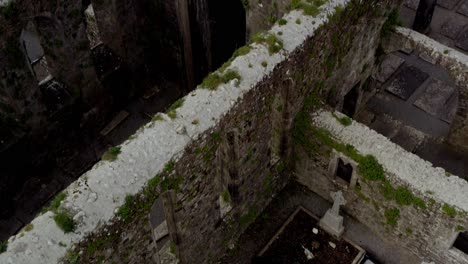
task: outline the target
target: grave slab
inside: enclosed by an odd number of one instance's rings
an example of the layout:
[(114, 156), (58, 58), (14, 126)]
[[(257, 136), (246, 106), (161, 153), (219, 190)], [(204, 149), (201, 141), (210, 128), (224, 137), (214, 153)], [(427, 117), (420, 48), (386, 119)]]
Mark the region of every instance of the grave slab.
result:
[(429, 76), (428, 74), (415, 67), (411, 65), (406, 67), (401, 68), (394, 78), (391, 80), (386, 89), (389, 92), (402, 99), (406, 101), (420, 85), (422, 85)]
[(464, 0), (460, 6), (459, 7), (457, 11), (458, 13), (468, 17), (468, 0)]
[(465, 27), (465, 28), (459, 35), (456, 41), (456, 46), (461, 49), (468, 52), (468, 27)]
[(449, 100), (455, 92), (455, 88), (448, 85), (439, 80), (432, 79), (422, 95), (415, 101), (414, 105), (429, 114), (435, 117), (442, 117), (444, 112), (445, 106)]
[(437, 4), (441, 7), (445, 8), (446, 9), (452, 10), (459, 1), (460, 0), (441, 0), (440, 2), (439, 0)]
[(390, 76), (403, 64), (404, 60), (401, 58), (393, 54), (388, 54), (390, 55), (386, 56), (382, 63), (379, 66), (379, 70), (377, 74), (376, 73), (376, 78), (379, 82), (383, 83), (387, 81)]

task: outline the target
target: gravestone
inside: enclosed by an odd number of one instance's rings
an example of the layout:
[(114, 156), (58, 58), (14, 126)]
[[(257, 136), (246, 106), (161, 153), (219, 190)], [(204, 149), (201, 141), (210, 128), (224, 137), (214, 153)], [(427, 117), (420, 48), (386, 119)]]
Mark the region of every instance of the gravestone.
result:
[(337, 192), (333, 192), (330, 194), (334, 202), (333, 206), (326, 213), (319, 222), (319, 226), (327, 232), (335, 237), (340, 238), (344, 231), (343, 221), (343, 217), (339, 214), (340, 210), (340, 206), (347, 204), (345, 200), (341, 191)]

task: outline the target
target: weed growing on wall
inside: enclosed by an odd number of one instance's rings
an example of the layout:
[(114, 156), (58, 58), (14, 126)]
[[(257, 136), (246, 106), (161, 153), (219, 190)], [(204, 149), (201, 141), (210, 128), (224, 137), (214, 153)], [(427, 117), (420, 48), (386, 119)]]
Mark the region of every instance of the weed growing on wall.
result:
[(8, 247), (8, 241), (0, 241), (0, 254), (6, 252)]
[(107, 161), (115, 161), (120, 153), (121, 153), (121, 147), (111, 147), (104, 153), (101, 159)]
[(176, 110), (181, 107), (182, 107), (183, 104), (185, 99), (184, 98), (180, 98), (169, 107), (167, 111), (167, 115), (172, 119), (175, 119), (177, 116), (177, 114)]
[(75, 223), (72, 217), (68, 212), (64, 211), (59, 211), (61, 212), (57, 212), (54, 217), (54, 220), (59, 228), (63, 230), (65, 234), (66, 233), (73, 232), (75, 229)]
[(442, 207), (443, 212), (449, 216), (449, 217), (454, 218), (457, 214), (457, 212), (455, 208), (445, 203)]
[(390, 225), (391, 226), (396, 226), (397, 223), (400, 217), (400, 210), (397, 208), (391, 208), (389, 209), (385, 209), (385, 210), (384, 214), (386, 219), (386, 223)]

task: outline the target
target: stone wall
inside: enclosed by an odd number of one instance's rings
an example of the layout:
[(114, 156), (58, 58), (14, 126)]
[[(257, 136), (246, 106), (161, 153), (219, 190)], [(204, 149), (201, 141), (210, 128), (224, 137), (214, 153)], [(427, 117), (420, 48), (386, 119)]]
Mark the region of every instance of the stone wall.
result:
[[(302, 158), (296, 164), (295, 176), (298, 181), (326, 199), (331, 200), (330, 192), (339, 190), (343, 191), (347, 201), (344, 210), (386, 240), (409, 249), (417, 255), (436, 263), (465, 263), (468, 259), (467, 255), (451, 247), (458, 233), (467, 229), (468, 223), (466, 216), (468, 208), (466, 203), (468, 183), (459, 177), (448, 174), (441, 168), (435, 168), (428, 162), (406, 151), (383, 136), (356, 122), (347, 126), (340, 123), (337, 118), (343, 117), (339, 112), (334, 114), (324, 111), (319, 111), (311, 114), (311, 119), (315, 126), (310, 132), (320, 142), (312, 152), (301, 146), (296, 149)], [(365, 175), (368, 171), (362, 160), (363, 155), (373, 155), (383, 168), (385, 179), (370, 179)], [(351, 184), (336, 176), (336, 164), (339, 157), (343, 162), (352, 164), (354, 176)]]
[[(240, 235), (289, 179), (293, 146), (292, 120), (310, 94), (327, 99), (339, 107), (342, 101), (339, 97), (371, 73), (368, 66), (373, 64), (374, 54), (384, 16), (398, 1), (355, 1), (335, 0), (324, 4), (318, 13), (308, 16), (300, 10), (293, 11), (285, 16), (286, 25), (274, 25), (268, 34), (273, 34), (273, 44), (267, 35), (251, 44), (248, 53), (232, 60), (225, 70), (240, 74), (215, 89), (197, 89), (176, 104), (167, 115), (161, 114), (123, 144), (115, 161), (102, 161), (63, 192), (67, 194), (58, 208), (37, 217), (29, 228), (9, 240), (8, 251), (0, 255), (0, 261), (7, 263), (31, 263), (31, 258), (44, 263), (53, 263), (66, 254), (67, 249), (75, 248), (66, 255), (66, 261), (80, 260), (84, 262), (103, 260), (131, 263), (151, 262), (155, 253), (149, 230), (148, 215), (152, 204), (161, 192), (172, 190), (176, 195), (173, 202), (172, 239), (171, 250), (185, 263), (202, 263), (217, 259), (234, 245)], [(76, 222), (75, 231), (64, 234), (51, 219), (59, 211), (65, 211)], [(334, 87), (332, 83), (341, 83), (346, 85)], [(275, 48), (282, 43), (282, 49)]]

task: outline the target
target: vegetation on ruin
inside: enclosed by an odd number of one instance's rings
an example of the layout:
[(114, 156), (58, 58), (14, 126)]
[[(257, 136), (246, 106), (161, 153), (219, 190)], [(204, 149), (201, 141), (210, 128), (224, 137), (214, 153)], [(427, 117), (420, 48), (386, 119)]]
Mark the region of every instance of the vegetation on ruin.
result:
[(288, 21), (286, 19), (282, 18), (278, 21), (278, 24), (281, 26), (286, 25)]
[(161, 114), (160, 115), (159, 113), (155, 115), (152, 119), (152, 121), (164, 121), (164, 119)]
[(385, 176), (383, 167), (382, 166), (373, 155), (367, 155), (358, 160), (359, 164), (359, 170), (364, 179), (371, 181), (381, 181), (385, 180)]
[(48, 206), (45, 207), (43, 211), (48, 211), (56, 212), (61, 204), (61, 203), (66, 197), (67, 196), (66, 193), (62, 192), (58, 194), (49, 202)]
[(344, 126), (348, 126), (352, 124), (352, 119), (346, 116), (340, 117), (339, 117), (334, 113), (332, 113), (333, 117), (341, 124)]
[(75, 223), (72, 217), (69, 212), (64, 211), (60, 211), (56, 213), (54, 217), (54, 220), (59, 228), (63, 230), (65, 234), (66, 233), (73, 232), (75, 229)]
[(442, 206), (442, 208), (443, 212), (449, 216), (449, 217), (454, 218), (457, 214), (457, 213), (456, 209), (452, 206), (451, 206), (446, 203)]
[(29, 224), (28, 224), (22, 229), (26, 232), (28, 232), (33, 230), (34, 229), (34, 225), (31, 223)]
[(291, 0), (291, 3), (290, 8), (293, 9), (303, 10), (304, 14), (310, 16), (314, 17), (318, 15), (320, 12), (319, 7), (323, 5), (326, 1), (324, 0), (306, 0), (305, 2), (301, 0)]
[(385, 23), (383, 24), (381, 32), (381, 36), (385, 38), (386, 37), (393, 31), (395, 27), (403, 25), (399, 19), (400, 16), (399, 13), (398, 9), (394, 8), (389, 14)]
[(4, 17), (7, 20), (11, 20), (17, 18), (19, 15), (19, 10), (16, 1), (9, 1), (7, 4), (1, 7), (0, 8), (0, 16)]
[(114, 233), (104, 233), (99, 237), (95, 240), (91, 241), (87, 246), (87, 253), (92, 254), (93, 254), (98, 251), (106, 248), (110, 246), (119, 238), (118, 234)]
[(223, 75), (219, 75), (218, 73), (210, 73), (203, 81), (201, 85), (202, 88), (205, 88), (211, 90), (216, 90), (219, 85), (223, 83), (228, 83), (232, 80), (236, 79), (239, 81), (236, 85), (237, 87), (242, 79), (242, 78), (237, 71), (230, 69)]
[(245, 45), (245, 46), (239, 48), (235, 51), (234, 52), (230, 59), (221, 66), (218, 71), (222, 73), (223, 72), (228, 68), (237, 57), (242, 56), (247, 54), (251, 51), (251, 47), (249, 45)]
[(6, 252), (8, 247), (8, 241), (0, 241), (0, 254)]
[(274, 34), (262, 32), (259, 32), (253, 36), (250, 42), (250, 43), (254, 43), (265, 44), (267, 47), (270, 55), (277, 53), (283, 49), (284, 44), (282, 40), (277, 36)]
[(227, 203), (231, 203), (232, 199), (231, 201), (231, 196), (229, 192), (229, 190), (225, 189), (227, 190), (224, 190), (221, 196), (222, 196), (223, 201)]
[(386, 223), (391, 226), (396, 226), (397, 223), (400, 217), (400, 210), (397, 208), (388, 208), (387, 210), (386, 208), (384, 214), (386, 219)]
[(125, 201), (123, 205), (119, 208), (117, 212), (117, 216), (121, 218), (124, 222), (127, 222), (132, 218), (133, 214), (133, 209), (135, 201), (135, 196), (131, 195), (127, 195), (125, 198)]
[(101, 159), (107, 161), (115, 161), (120, 153), (121, 153), (121, 147), (115, 146), (110, 148), (103, 154)]
[(253, 207), (251, 207), (248, 212), (240, 217), (239, 222), (241, 229), (243, 229), (250, 225), (250, 224), (254, 222), (258, 215), (258, 214), (257, 210)]
[(175, 119), (177, 116), (177, 109), (181, 107), (182, 107), (185, 100), (184, 98), (180, 98), (170, 106), (167, 110), (167, 114), (171, 119)]

